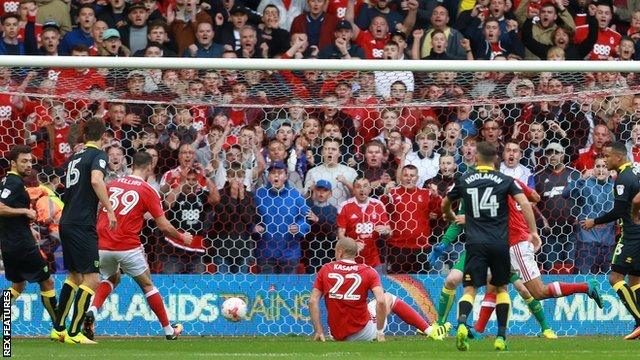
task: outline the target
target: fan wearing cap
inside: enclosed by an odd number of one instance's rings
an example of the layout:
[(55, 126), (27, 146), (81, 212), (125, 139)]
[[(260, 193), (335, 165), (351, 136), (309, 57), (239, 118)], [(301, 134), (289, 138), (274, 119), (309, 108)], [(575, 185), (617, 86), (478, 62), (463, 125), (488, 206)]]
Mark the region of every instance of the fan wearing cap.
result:
[(334, 43), (322, 48), (318, 56), (321, 59), (345, 59), (358, 58), (362, 59), (366, 57), (364, 51), (360, 46), (352, 43), (353, 33), (353, 26), (346, 20), (342, 20), (337, 23), (333, 34), (335, 38)]
[(42, 26), (42, 32), (40, 37), (40, 41), (41, 45), (38, 49), (36, 54), (39, 55), (55, 56), (62, 55), (59, 51), (59, 47), (61, 38), (61, 34), (59, 25), (54, 21), (47, 21)]
[(574, 227), (576, 215), (575, 198), (563, 198), (562, 194), (565, 188), (569, 183), (577, 181), (581, 176), (580, 172), (571, 167), (565, 166), (565, 148), (556, 142), (552, 142), (547, 145), (544, 150), (547, 166), (534, 175), (535, 183), (535, 190), (542, 196), (538, 206), (543, 217), (544, 230), (542, 234), (542, 251), (539, 260), (542, 264), (544, 270), (548, 271), (554, 268), (568, 266), (567, 263), (573, 263), (572, 252), (575, 241), (575, 234)]
[(253, 230), (258, 237), (256, 252), (257, 261), (262, 274), (294, 274), (302, 256), (301, 243), (303, 237), (311, 230), (306, 217), (310, 215), (310, 210), (300, 192), (288, 185), (287, 165), (282, 161), (272, 162), (268, 169), (268, 183), (255, 191), (255, 198), (258, 220)]
[(323, 265), (331, 261), (334, 257), (333, 250), (333, 245), (336, 239), (336, 221), (338, 209), (327, 201), (331, 198), (332, 192), (332, 184), (325, 180), (318, 180), (312, 192), (311, 198), (307, 199), (307, 204), (311, 211), (307, 217), (311, 225), (311, 231), (305, 238), (305, 257), (308, 261), (307, 272), (312, 274), (317, 272)]
[(243, 28), (248, 25), (249, 17), (252, 13), (250, 9), (238, 4), (234, 4), (229, 11), (229, 21), (225, 22), (220, 26), (217, 26), (215, 30), (215, 35), (214, 42), (230, 46), (233, 51), (239, 50), (241, 47), (241, 37), (240, 33)]
[(61, 52), (67, 54), (71, 54), (71, 50), (77, 45), (83, 45), (88, 48), (94, 46), (94, 41), (91, 32), (93, 26), (96, 21), (95, 12), (91, 4), (84, 4), (78, 9), (78, 14), (76, 18), (77, 22), (77, 28), (68, 33), (64, 36), (60, 46)]
[(133, 2), (127, 9), (127, 25), (118, 28), (123, 44), (130, 49), (132, 53), (145, 49), (148, 41), (147, 36), (147, 32), (149, 12), (143, 2), (139, 1), (140, 2)]
[(120, 33), (115, 29), (108, 29), (103, 32), (102, 39), (103, 40), (102, 44), (98, 49), (98, 56), (110, 56), (112, 57), (125, 56), (123, 57), (130, 56), (131, 52), (127, 47), (123, 45), (120, 37)]

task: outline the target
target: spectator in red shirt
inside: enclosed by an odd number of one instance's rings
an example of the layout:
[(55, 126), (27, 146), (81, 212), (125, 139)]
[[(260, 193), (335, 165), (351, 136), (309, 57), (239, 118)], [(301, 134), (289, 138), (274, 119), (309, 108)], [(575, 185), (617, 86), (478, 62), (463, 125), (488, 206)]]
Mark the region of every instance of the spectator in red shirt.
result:
[(574, 163), (574, 168), (579, 171), (583, 172), (594, 168), (595, 161), (598, 157), (602, 157), (604, 146), (611, 141), (611, 134), (606, 125), (600, 124), (594, 127), (593, 134), (593, 144), (588, 148), (580, 149), (578, 158)]
[(390, 233), (389, 218), (384, 205), (381, 201), (370, 197), (372, 189), (369, 180), (359, 176), (353, 183), (353, 192), (354, 196), (341, 204), (338, 210), (337, 222), (339, 238), (349, 237), (356, 241), (358, 248), (358, 255), (356, 258), (356, 262), (365, 264), (375, 268), (380, 272), (384, 273), (384, 269), (380, 257), (380, 252), (377, 244), (380, 237)]
[(430, 248), (429, 239), (432, 234), (430, 219), (438, 217), (441, 213), (440, 206), (442, 198), (429, 190), (417, 187), (418, 175), (418, 169), (412, 165), (407, 165), (402, 168), (399, 187), (391, 188), (383, 199), (390, 217), (391, 235), (387, 241), (388, 248), (387, 257), (387, 271), (392, 274), (407, 273), (426, 273), (431, 267), (427, 260)]
[(179, 166), (165, 173), (162, 177), (160, 182), (161, 188), (161, 192), (166, 193), (170, 190), (179, 186), (185, 181), (186, 177), (193, 169), (197, 169), (197, 182), (199, 186), (203, 188), (207, 186), (207, 178), (211, 176), (213, 172), (209, 164), (205, 171), (201, 165), (195, 163), (195, 150), (191, 144), (182, 144), (179, 148), (178, 158)]
[[(606, 60), (610, 57), (615, 57), (616, 55), (617, 48), (620, 43), (622, 36), (616, 31), (609, 26), (611, 22), (613, 5), (609, 2), (607, 0), (598, 2), (595, 15), (599, 27), (598, 36), (596, 42), (588, 56), (588, 59), (593, 60)], [(589, 25), (583, 25), (576, 28), (575, 37), (575, 42), (580, 43), (586, 40), (589, 32)]]
[(390, 38), (388, 22), (385, 17), (380, 15), (373, 18), (368, 30), (362, 30), (354, 23), (353, 6), (353, 1), (350, 0), (347, 12), (345, 19), (351, 23), (353, 28), (353, 37), (354, 43), (363, 48), (365, 54), (365, 58), (370, 59), (382, 59), (384, 56), (384, 47)]

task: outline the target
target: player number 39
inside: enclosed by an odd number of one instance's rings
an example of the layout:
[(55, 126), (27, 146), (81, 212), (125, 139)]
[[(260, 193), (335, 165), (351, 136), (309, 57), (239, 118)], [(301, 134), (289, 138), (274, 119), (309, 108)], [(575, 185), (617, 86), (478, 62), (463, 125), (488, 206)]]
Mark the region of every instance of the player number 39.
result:
[(119, 205), (122, 204), (123, 208), (119, 211), (119, 215), (125, 215), (129, 213), (135, 206), (140, 200), (139, 195), (136, 191), (131, 190), (126, 192), (122, 189), (117, 187), (112, 187), (109, 189), (110, 193), (109, 201), (115, 212), (117, 210)]

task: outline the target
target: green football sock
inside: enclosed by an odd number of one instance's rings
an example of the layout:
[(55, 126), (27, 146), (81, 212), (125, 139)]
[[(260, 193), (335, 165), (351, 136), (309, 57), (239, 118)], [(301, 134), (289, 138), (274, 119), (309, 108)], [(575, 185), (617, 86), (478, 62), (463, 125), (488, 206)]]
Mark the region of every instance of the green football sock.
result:
[(546, 317), (545, 316), (543, 307), (540, 301), (530, 297), (529, 299), (524, 299), (530, 311), (534, 316), (543, 331), (544, 331), (550, 328), (547, 323)]
[(455, 299), (455, 290), (450, 290), (444, 287), (443, 288), (439, 297), (438, 310), (438, 321), (437, 319), (438, 324), (443, 325), (446, 321)]

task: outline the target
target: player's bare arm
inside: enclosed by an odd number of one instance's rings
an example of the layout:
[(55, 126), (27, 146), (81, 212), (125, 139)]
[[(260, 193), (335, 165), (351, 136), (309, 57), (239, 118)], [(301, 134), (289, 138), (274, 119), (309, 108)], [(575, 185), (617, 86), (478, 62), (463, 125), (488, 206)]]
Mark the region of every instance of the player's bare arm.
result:
[(181, 233), (172, 225), (170, 223), (164, 215), (154, 219), (157, 227), (159, 228), (164, 235), (173, 238), (180, 239), (187, 245), (191, 244), (193, 239), (193, 235), (189, 233)]
[(6, 205), (0, 202), (0, 216), (7, 217), (26, 216), (33, 221), (36, 217), (36, 211), (31, 209), (21, 208), (13, 208)]
[[(596, 225), (612, 222), (619, 219), (623, 217), (625, 213), (625, 201), (615, 200), (613, 208), (605, 214), (597, 218), (593, 219), (588, 218), (583, 221), (582, 226), (586, 231), (592, 228)], [(636, 196), (633, 200), (632, 209), (632, 220), (637, 212), (633, 212), (637, 205), (635, 204)]]
[(381, 342), (385, 341), (384, 332), (384, 328), (388, 312), (385, 294), (381, 286), (377, 286), (371, 289), (376, 301), (376, 315), (377, 337), (377, 341)]
[(320, 290), (314, 288), (311, 293), (309, 301), (309, 308), (312, 322), (314, 329), (314, 333), (313, 340), (325, 342), (324, 330), (320, 318), (320, 301), (322, 294)]
[(101, 171), (97, 170), (91, 170), (91, 183), (92, 187), (98, 198), (100, 203), (107, 211), (108, 216), (111, 230), (115, 229), (117, 224), (115, 214), (108, 197), (107, 192), (106, 185), (104, 181), (104, 175)]

